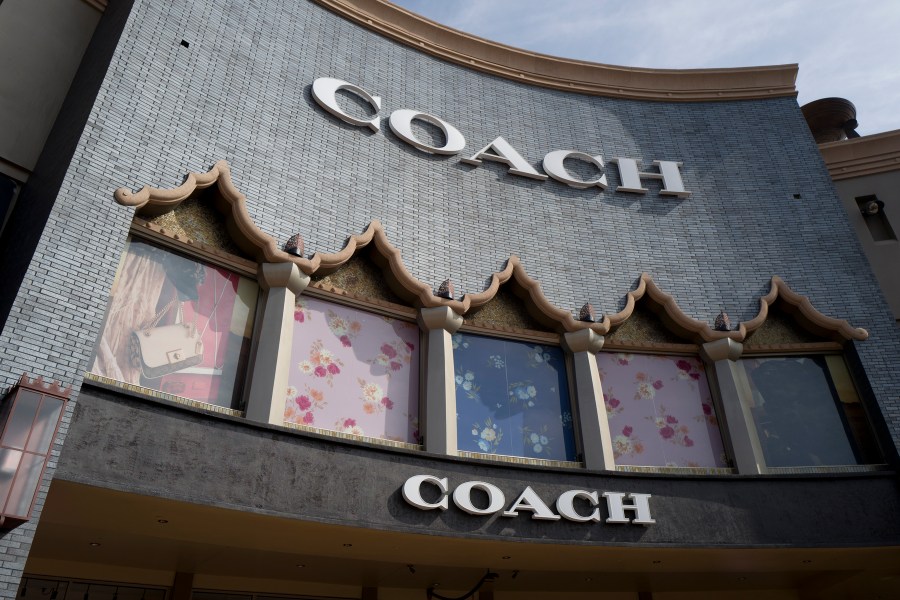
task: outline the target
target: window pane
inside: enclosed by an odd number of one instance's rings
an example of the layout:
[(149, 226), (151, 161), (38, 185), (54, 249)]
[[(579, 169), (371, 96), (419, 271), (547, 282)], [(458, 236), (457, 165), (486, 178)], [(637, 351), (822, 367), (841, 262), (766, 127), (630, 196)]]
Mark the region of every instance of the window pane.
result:
[(616, 464), (621, 465), (671, 467), (727, 467), (724, 448), (705, 373), (701, 361), (693, 357), (601, 353), (597, 356)]
[(767, 467), (787, 467), (829, 465), (833, 466), (858, 464), (845, 417), (839, 409), (839, 397), (829, 374), (825, 357), (779, 357), (775, 358), (748, 358), (738, 361), (746, 373), (752, 394), (749, 402)]
[(224, 407), (234, 407), (239, 385), (238, 376), (243, 374), (251, 335), (258, 290), (255, 282), (225, 270), (156, 247), (134, 239), (129, 245), (117, 278), (92, 370), (97, 375)]
[(25, 389), (19, 389), (15, 401), (15, 405), (5, 428), (1, 443), (5, 446), (18, 449), (24, 449), (29, 434), (40, 404), (41, 394)]
[(418, 408), (419, 332), (417, 324), (378, 315), (313, 298), (298, 298), (295, 312), (291, 367), (285, 412), (285, 421), (352, 434), (412, 443), (418, 442)]
[(0, 510), (5, 511), (10, 492), (16, 472), (22, 459), (22, 452), (18, 450), (13, 450), (0, 448)]
[(466, 334), (455, 334), (453, 338), (457, 408), (458, 449), (467, 451), (552, 460), (571, 461), (577, 459), (564, 356), (561, 348)]
[(33, 430), (27, 446), (28, 452), (34, 452), (47, 455), (63, 404), (61, 399), (45, 395), (36, 420), (34, 424)]
[(34, 454), (25, 453), (22, 457), (19, 471), (12, 488), (6, 507), (6, 514), (23, 517), (28, 517), (28, 513), (39, 483), (45, 457)]

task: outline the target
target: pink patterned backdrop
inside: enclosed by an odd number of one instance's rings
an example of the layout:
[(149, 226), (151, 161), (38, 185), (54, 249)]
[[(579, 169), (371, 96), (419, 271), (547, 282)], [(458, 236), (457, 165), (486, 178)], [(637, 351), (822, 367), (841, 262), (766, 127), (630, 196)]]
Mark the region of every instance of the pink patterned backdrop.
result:
[(412, 443), (418, 442), (418, 415), (419, 331), (416, 324), (378, 315), (313, 298), (300, 297), (295, 307), (291, 368), (284, 421), (352, 434)]
[(617, 353), (600, 353), (597, 358), (617, 465), (675, 467), (727, 467), (722, 440), (702, 362), (698, 358)]

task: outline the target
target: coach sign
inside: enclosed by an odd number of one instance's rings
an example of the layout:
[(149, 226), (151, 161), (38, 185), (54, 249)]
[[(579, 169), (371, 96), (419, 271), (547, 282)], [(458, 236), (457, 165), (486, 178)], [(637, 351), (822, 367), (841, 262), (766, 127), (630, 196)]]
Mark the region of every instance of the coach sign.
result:
[[(467, 481), (457, 486), (452, 493), (453, 503), (464, 512), (474, 515), (490, 515), (499, 514), (504, 517), (517, 517), (520, 511), (531, 512), (531, 519), (552, 521), (563, 518), (571, 521), (587, 523), (603, 521), (599, 508), (601, 495), (597, 491), (579, 490), (568, 490), (558, 496), (555, 505), (555, 513), (529, 485), (508, 507), (505, 495), (497, 486), (481, 481)], [(411, 505), (422, 510), (449, 510), (450, 480), (430, 475), (416, 475), (409, 478), (402, 487), (403, 498)], [(649, 525), (656, 522), (651, 516), (649, 504), (650, 494), (602, 492), (608, 513), (605, 523), (613, 523)], [(487, 506), (480, 508), (473, 502), (472, 493), (478, 489), (487, 499)], [(423, 495), (423, 485), (433, 488), (429, 494), (434, 500), (426, 500)], [(626, 511), (633, 513), (634, 518), (626, 517)], [(624, 504), (626, 494), (632, 503)]]
[[(603, 156), (575, 150), (554, 150), (545, 155), (541, 165), (546, 174), (537, 171), (504, 137), (497, 137), (470, 157), (460, 159), (463, 163), (479, 166), (486, 160), (506, 165), (510, 174), (543, 181), (551, 177), (568, 186), (581, 189), (597, 187), (604, 191), (608, 186)], [(431, 114), (408, 109), (399, 109), (392, 112), (388, 120), (392, 132), (400, 139), (421, 151), (430, 154), (452, 156), (460, 153), (467, 145), (462, 133), (451, 124)], [(375, 132), (380, 130), (381, 97), (372, 95), (360, 87), (342, 80), (331, 78), (318, 78), (312, 84), (312, 96), (322, 108), (342, 121), (355, 126), (366, 127)], [(620, 183), (614, 191), (644, 194), (649, 190), (643, 187), (641, 180), (662, 180), (662, 186), (658, 194), (683, 198), (689, 197), (692, 193), (685, 190), (680, 171), (681, 162), (654, 159), (655, 172), (643, 172), (639, 170), (639, 161), (632, 158), (618, 157), (610, 160), (618, 165)], [(342, 90), (351, 93), (369, 105), (375, 114), (364, 118), (352, 116), (339, 106), (337, 92)], [(437, 146), (432, 142), (418, 139), (411, 125), (416, 120), (436, 126), (443, 134), (443, 145)], [(591, 179), (582, 179), (571, 174), (565, 166), (565, 160), (578, 160), (595, 167), (596, 175)]]

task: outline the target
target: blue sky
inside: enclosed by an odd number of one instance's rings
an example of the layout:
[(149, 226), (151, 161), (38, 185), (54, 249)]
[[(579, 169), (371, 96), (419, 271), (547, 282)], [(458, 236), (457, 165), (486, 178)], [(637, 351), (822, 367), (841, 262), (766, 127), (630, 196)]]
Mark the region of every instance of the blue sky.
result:
[(835, 95), (855, 103), (860, 134), (866, 135), (900, 128), (900, 0), (867, 0), (863, 2), (828, 0), (755, 0), (741, 3), (722, 0), (417, 0), (392, 0), (395, 4), (456, 29), (516, 47), (553, 55), (616, 65), (673, 69), (747, 66), (798, 63), (800, 68), (797, 84), (800, 104)]

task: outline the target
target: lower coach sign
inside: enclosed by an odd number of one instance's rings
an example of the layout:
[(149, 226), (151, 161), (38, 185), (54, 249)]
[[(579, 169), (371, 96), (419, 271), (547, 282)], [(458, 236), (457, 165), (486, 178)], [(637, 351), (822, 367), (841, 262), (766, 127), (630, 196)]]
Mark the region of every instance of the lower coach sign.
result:
[[(562, 518), (577, 522), (603, 522), (600, 512), (600, 495), (597, 491), (579, 490), (568, 490), (559, 495), (555, 504), (555, 513), (529, 485), (508, 507), (505, 495), (497, 486), (482, 481), (467, 481), (457, 486), (452, 493), (453, 502), (460, 509), (472, 515), (492, 515), (498, 513), (504, 517), (517, 517), (520, 511), (532, 512), (531, 518), (538, 520), (558, 520)], [(402, 487), (402, 495), (409, 504), (422, 510), (448, 510), (450, 490), (448, 479), (429, 475), (416, 475), (409, 478)], [(604, 522), (648, 525), (656, 522), (651, 517), (649, 504), (650, 494), (602, 492), (609, 516)], [(473, 490), (480, 490), (487, 498), (487, 508), (478, 508), (472, 501)], [(437, 498), (433, 502), (423, 499), (422, 490), (425, 485), (436, 488)], [(625, 511), (633, 512), (634, 518), (626, 517)], [(581, 510), (576, 509), (576, 500), (580, 500)], [(632, 504), (624, 504), (626, 495)]]

